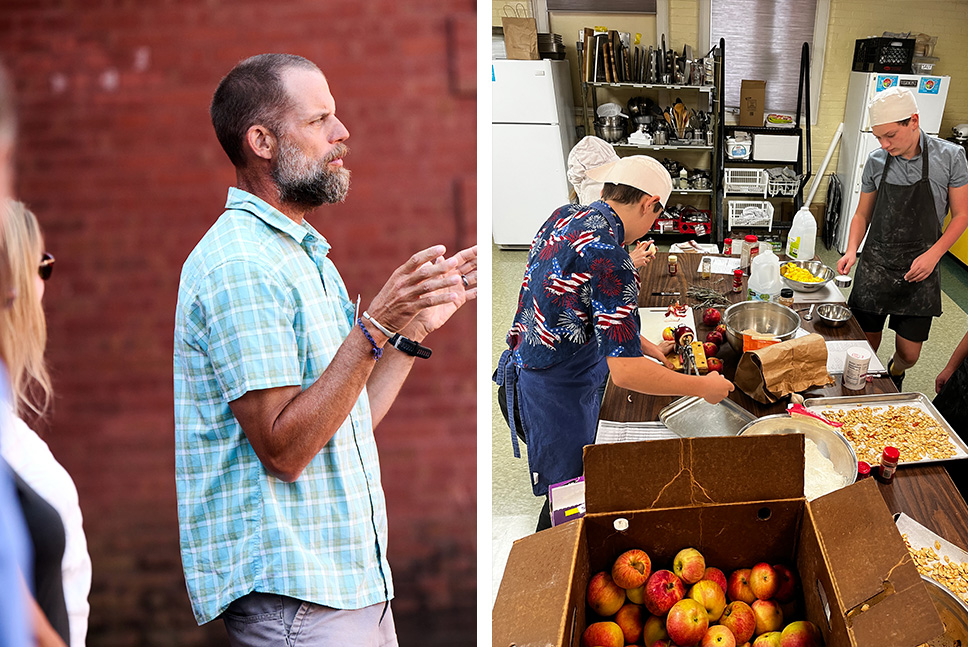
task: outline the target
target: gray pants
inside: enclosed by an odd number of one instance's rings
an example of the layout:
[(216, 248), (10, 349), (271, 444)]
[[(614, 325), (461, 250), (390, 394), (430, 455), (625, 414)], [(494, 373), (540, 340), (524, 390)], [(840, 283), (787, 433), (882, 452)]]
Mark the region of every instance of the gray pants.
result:
[(232, 602), (222, 616), (232, 647), (301, 647), (349, 644), (360, 647), (398, 647), (390, 603), (380, 603), (356, 610), (341, 610), (305, 602), (282, 595), (253, 592)]

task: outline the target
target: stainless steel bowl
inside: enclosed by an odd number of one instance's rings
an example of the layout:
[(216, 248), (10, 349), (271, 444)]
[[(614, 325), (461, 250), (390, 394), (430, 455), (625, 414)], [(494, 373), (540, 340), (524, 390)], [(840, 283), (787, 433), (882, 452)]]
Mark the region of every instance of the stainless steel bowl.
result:
[[(842, 482), (835, 481), (811, 484), (809, 475), (817, 466), (812, 463), (821, 459), (811, 459), (812, 452), (805, 454), (805, 493), (808, 499), (817, 497), (856, 482), (858, 462), (855, 452), (844, 436), (828, 425), (810, 418), (792, 417), (787, 413), (764, 416), (748, 424), (740, 431), (739, 435), (760, 435), (802, 433), (817, 446), (821, 455), (830, 460), (835, 470), (842, 478)], [(810, 493), (806, 490), (817, 490)]]
[[(781, 278), (787, 285), (796, 291), (801, 292), (811, 292), (816, 291), (822, 288), (833, 279), (836, 274), (832, 269), (826, 266), (820, 261), (786, 261), (781, 264)], [(783, 266), (788, 263), (806, 269), (821, 280), (817, 282), (802, 282), (790, 279), (783, 275)]]
[(968, 645), (968, 606), (952, 592), (934, 580), (922, 574), (922, 579), (945, 626), (945, 634), (927, 644), (931, 646), (944, 647), (954, 647), (958, 645)]
[(763, 301), (744, 301), (730, 306), (724, 311), (723, 320), (726, 326), (726, 338), (731, 347), (738, 353), (743, 353), (743, 331), (752, 330), (759, 334), (776, 336), (781, 341), (786, 341), (793, 338), (800, 325), (800, 317), (794, 310), (780, 304)]
[(627, 119), (621, 115), (610, 117), (599, 117), (594, 123), (595, 132), (597, 136), (609, 143), (616, 143), (622, 140), (626, 136), (627, 128)]
[(852, 316), (852, 311), (847, 307), (840, 304), (821, 304), (816, 309), (816, 314), (825, 325), (832, 327), (842, 327)]

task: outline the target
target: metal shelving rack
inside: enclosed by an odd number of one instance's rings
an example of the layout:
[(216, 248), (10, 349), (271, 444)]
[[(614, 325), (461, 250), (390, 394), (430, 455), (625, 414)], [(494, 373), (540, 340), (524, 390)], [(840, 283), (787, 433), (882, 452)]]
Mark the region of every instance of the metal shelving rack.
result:
[[(793, 199), (794, 210), (798, 210), (803, 204), (803, 190), (812, 175), (812, 154), (811, 150), (809, 44), (804, 42), (801, 51), (801, 59), (795, 123), (793, 128), (783, 127), (724, 125), (724, 105), (720, 103), (719, 122), (722, 126), (718, 140), (720, 150), (725, 153), (726, 134), (739, 130), (754, 134), (761, 134), (798, 136), (800, 144), (796, 161), (792, 163), (756, 160), (727, 159), (725, 154), (721, 155), (717, 175), (719, 180), (716, 184), (721, 190), (716, 200), (719, 205), (716, 231), (718, 235), (718, 241), (722, 242), (724, 236), (723, 205), (726, 196), (724, 178), (726, 166), (774, 167), (778, 165), (792, 164), (793, 171), (802, 178), (794, 196), (774, 196), (767, 199)], [(725, 41), (720, 39), (720, 49), (723, 75), (717, 79), (721, 88), (724, 82), (725, 58)], [(771, 231), (789, 229), (790, 223), (772, 218)]]
[[(710, 157), (709, 170), (711, 185), (710, 189), (684, 189), (674, 188), (672, 194), (686, 196), (709, 196), (711, 236), (723, 237), (718, 231), (721, 226), (722, 216), (721, 183), (722, 173), (716, 171), (721, 167), (722, 147), (724, 140), (720, 127), (722, 112), (722, 82), (717, 82), (710, 85), (695, 85), (677, 84), (588, 82), (583, 80), (581, 84), (582, 96), (582, 115), (586, 133), (594, 133), (594, 117), (597, 113), (598, 105), (597, 89), (602, 88), (625, 90), (677, 91), (693, 91), (699, 94), (709, 93), (709, 109), (712, 116), (710, 126), (713, 132), (713, 145), (679, 145), (675, 144), (651, 145), (630, 144), (627, 139), (611, 145), (618, 151), (651, 151), (676, 153), (689, 152), (708, 153)], [(723, 40), (720, 40), (720, 50), (714, 52), (714, 69), (713, 78), (720, 81), (723, 77), (721, 51)]]

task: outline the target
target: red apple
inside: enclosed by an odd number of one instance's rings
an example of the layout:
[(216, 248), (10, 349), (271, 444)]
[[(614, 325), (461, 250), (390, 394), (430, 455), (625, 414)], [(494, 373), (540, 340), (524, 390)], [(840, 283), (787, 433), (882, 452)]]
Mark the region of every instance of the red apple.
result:
[(715, 371), (719, 373), (723, 372), (724, 365), (722, 360), (716, 357), (708, 357), (707, 360), (707, 365), (708, 371)]
[(632, 589), (644, 585), (651, 574), (651, 561), (648, 555), (643, 550), (633, 549), (625, 552), (616, 559), (611, 572), (612, 578), (616, 584), (624, 589)]
[(709, 621), (705, 610), (699, 603), (694, 600), (688, 598), (679, 601), (670, 609), (666, 621), (666, 628), (672, 641), (677, 645), (685, 646), (695, 645), (701, 641), (708, 627)]
[(757, 599), (751, 606), (756, 622), (755, 636), (758, 636), (765, 633), (772, 632), (778, 632), (783, 626), (783, 615), (779, 605), (775, 600), (761, 600)]
[(717, 344), (717, 346), (724, 344), (725, 339), (724, 335), (717, 330), (713, 330), (708, 333), (705, 339), (706, 342), (711, 342)]
[(699, 551), (694, 548), (685, 548), (678, 552), (673, 561), (673, 572), (682, 579), (683, 583), (688, 585), (693, 584), (702, 579), (706, 567), (704, 557)]
[[(673, 330), (674, 339), (677, 344), (685, 345), (685, 344), (695, 340), (695, 334), (693, 330), (687, 326), (684, 325), (680, 325)], [(688, 337), (688, 341), (682, 339), (684, 337)]]
[(644, 623), (643, 636), (645, 647), (653, 647), (661, 641), (668, 640), (669, 636), (665, 626), (665, 618), (662, 616), (651, 615)]
[(599, 616), (606, 617), (613, 616), (625, 602), (626, 597), (625, 590), (614, 583), (610, 574), (606, 572), (600, 572), (593, 576), (588, 584), (586, 598), (589, 605)]
[(615, 622), (597, 622), (588, 626), (582, 634), (581, 643), (582, 647), (624, 647), (624, 637), (621, 629)]
[(778, 588), (778, 582), (774, 568), (767, 563), (761, 562), (752, 567), (750, 575), (750, 587), (756, 597), (761, 600), (767, 600), (773, 598)]
[(736, 647), (736, 643), (735, 638), (730, 630), (726, 627), (722, 625), (708, 626), (708, 628), (700, 644), (700, 647)]
[(645, 585), (643, 585), (638, 587), (626, 590), (626, 594), (629, 601), (635, 604), (644, 605), (644, 593)]
[(750, 606), (744, 602), (740, 601), (732, 601), (724, 610), (723, 614), (720, 619), (720, 623), (730, 629), (736, 639), (737, 643), (746, 643), (752, 638), (755, 632), (756, 623), (756, 619)]
[(727, 590), (726, 592), (730, 600), (736, 600), (744, 602), (749, 605), (757, 598), (750, 587), (749, 582), (751, 569), (738, 569), (729, 575)]
[(661, 616), (667, 613), (674, 605), (685, 597), (685, 591), (682, 581), (673, 573), (667, 570), (654, 571), (646, 583), (644, 601), (645, 607), (654, 615)]
[(718, 584), (709, 580), (700, 580), (689, 589), (687, 597), (693, 599), (702, 604), (707, 613), (710, 624), (719, 620), (726, 605), (725, 594)]
[(707, 358), (711, 358), (715, 356), (719, 349), (718, 344), (708, 341), (703, 343), (703, 347), (704, 353)]
[(782, 630), (780, 641), (780, 647), (821, 647), (823, 643), (822, 635), (818, 627), (813, 623), (809, 621), (797, 621), (789, 624)]
[(662, 339), (668, 341), (673, 341), (675, 337), (674, 336), (674, 331), (671, 326), (665, 328), (662, 332)]
[(788, 602), (794, 599), (796, 593), (797, 579), (795, 574), (788, 566), (781, 564), (777, 564), (773, 566), (776, 576), (778, 587), (774, 597), (782, 603)]
[(713, 567), (707, 567), (702, 578), (705, 580), (710, 580), (718, 584), (725, 594), (727, 588), (727, 581), (724, 573), (720, 569)]
[(727, 328), (725, 324), (726, 323), (721, 323), (716, 326), (715, 330), (721, 333), (722, 334), (724, 339), (726, 339), (727, 332)]
[(714, 308), (709, 308), (704, 311), (702, 319), (704, 324), (710, 327), (714, 327), (720, 324), (722, 317), (720, 312)]
[(778, 631), (772, 631), (759, 635), (752, 644), (752, 647), (781, 647), (781, 633)]
[(643, 634), (644, 622), (642, 607), (635, 604), (624, 604), (615, 615), (614, 621), (621, 629), (624, 636), (625, 644), (631, 645), (639, 641)]

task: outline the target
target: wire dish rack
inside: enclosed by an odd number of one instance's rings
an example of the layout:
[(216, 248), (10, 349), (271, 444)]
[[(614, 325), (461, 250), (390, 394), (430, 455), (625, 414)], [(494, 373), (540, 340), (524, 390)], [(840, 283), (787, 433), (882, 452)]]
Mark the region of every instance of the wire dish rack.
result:
[(735, 193), (758, 194), (766, 197), (769, 181), (769, 177), (764, 169), (728, 168), (725, 171), (724, 187), (727, 192)]
[(771, 232), (775, 207), (768, 201), (728, 200), (728, 229), (732, 230), (734, 226), (745, 227), (766, 227)]
[(768, 169), (765, 172), (768, 181), (767, 188), (767, 192), (770, 197), (775, 197), (779, 196), (788, 197), (796, 196), (800, 188), (803, 176), (795, 174), (789, 167)]

